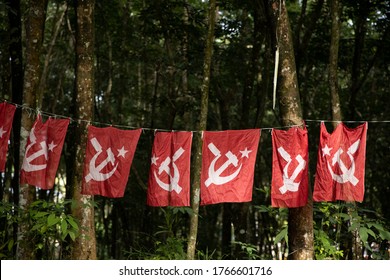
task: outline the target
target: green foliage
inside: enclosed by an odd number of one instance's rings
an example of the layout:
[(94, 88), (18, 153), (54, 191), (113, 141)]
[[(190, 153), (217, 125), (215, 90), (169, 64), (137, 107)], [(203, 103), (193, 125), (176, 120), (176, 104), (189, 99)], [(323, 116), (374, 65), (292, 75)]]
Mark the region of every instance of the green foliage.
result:
[(7, 258), (12, 256), (12, 251), (16, 243), (12, 236), (12, 227), (14, 223), (25, 223), (29, 225), (29, 230), (26, 234), (26, 240), (34, 244), (34, 250), (42, 256), (42, 259), (53, 259), (60, 258), (59, 248), (65, 248), (69, 238), (74, 241), (79, 234), (79, 227), (78, 223), (71, 214), (67, 214), (67, 205), (74, 203), (71, 200), (59, 203), (49, 202), (42, 200), (37, 200), (31, 204), (29, 208), (25, 210), (8, 203), (0, 203), (1, 214), (0, 219), (7, 221), (7, 225), (0, 235), (3, 244), (0, 248), (0, 253), (2, 258)]
[(13, 233), (13, 226), (18, 223), (19, 220), (16, 214), (17, 209), (14, 205), (10, 203), (0, 202), (0, 222), (2, 226), (2, 231), (0, 231), (0, 259), (12, 259), (14, 249), (16, 245), (16, 241), (13, 236), (12, 231)]
[(238, 242), (236, 241), (232, 243), (238, 245), (239, 245), (241, 249), (245, 254), (247, 257), (247, 259), (251, 260), (260, 259), (260, 257), (258, 254), (258, 249), (255, 245), (242, 242)]
[(341, 248), (346, 240), (355, 238), (360, 241), (365, 250), (364, 255), (359, 257), (374, 259), (389, 259), (388, 249), (390, 238), (389, 226), (383, 218), (374, 211), (362, 208), (359, 208), (352, 204), (346, 203), (319, 203), (314, 206), (315, 216), (314, 232), (315, 238), (315, 257), (318, 259), (340, 259), (346, 257), (344, 250)]

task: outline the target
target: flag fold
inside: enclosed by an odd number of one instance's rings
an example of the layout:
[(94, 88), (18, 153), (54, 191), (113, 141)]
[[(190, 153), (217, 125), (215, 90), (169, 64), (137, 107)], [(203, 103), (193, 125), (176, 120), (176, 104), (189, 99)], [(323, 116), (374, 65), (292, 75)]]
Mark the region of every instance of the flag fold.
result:
[(55, 178), (59, 163), (69, 123), (69, 119), (57, 119), (49, 118), (44, 124), (41, 115), (38, 115), (36, 120), (30, 132), (26, 145), (25, 153), (20, 175), (20, 182), (23, 184), (27, 184), (45, 189), (49, 189), (53, 188), (55, 182)]
[(192, 136), (192, 132), (157, 132), (155, 136), (152, 151), (151, 165), (149, 175), (147, 197), (147, 204), (150, 206), (179, 206), (181, 207), (190, 205), (190, 165)]
[(8, 150), (8, 144), (12, 127), (13, 120), (15, 111), (17, 107), (13, 105), (6, 102), (4, 102), (0, 104), (0, 172), (4, 172), (5, 170), (6, 159)]
[(287, 207), (291, 208), (296, 207), (301, 207), (306, 205), (308, 197), (308, 133), (306, 127), (303, 129), (297, 127), (293, 127), (286, 131), (273, 129), (272, 134), (273, 157), (272, 166), (271, 202), (273, 207)]
[(364, 192), (365, 158), (366, 146), (367, 122), (355, 128), (349, 128), (344, 123), (340, 123), (332, 133), (328, 133), (325, 124), (321, 123), (320, 137), (318, 153), (316, 173), (313, 196), (313, 201), (333, 201), (338, 200), (363, 202)]

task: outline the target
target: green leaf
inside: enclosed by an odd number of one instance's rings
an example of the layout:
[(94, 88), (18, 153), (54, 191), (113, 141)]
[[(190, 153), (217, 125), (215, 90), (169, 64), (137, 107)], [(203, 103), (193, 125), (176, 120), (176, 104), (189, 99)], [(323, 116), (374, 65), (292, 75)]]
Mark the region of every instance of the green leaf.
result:
[(34, 218), (40, 218), (45, 216), (48, 215), (48, 212), (40, 211), (41, 212), (37, 212), (34, 216)]
[(367, 228), (363, 227), (362, 226), (359, 230), (359, 234), (361, 239), (364, 243), (366, 243), (368, 238), (368, 233)]
[(390, 240), (390, 232), (385, 230), (379, 230), (379, 234), (382, 239), (385, 240)]
[(274, 243), (275, 244), (279, 243), (282, 239), (285, 239), (287, 243), (287, 233), (288, 235), (287, 227), (286, 227), (284, 228), (283, 228), (275, 238)]
[(67, 232), (67, 229), (68, 225), (66, 221), (67, 220), (62, 220), (61, 223), (61, 230), (63, 233)]
[(8, 251), (12, 251), (12, 249), (14, 245), (14, 240), (11, 238), (8, 243)]
[(68, 217), (67, 220), (67, 221), (74, 229), (78, 230), (79, 228), (77, 224), (72, 217)]
[(351, 218), (350, 217), (348, 214), (342, 213), (337, 214), (341, 217), (339, 218), (343, 218), (346, 222), (347, 221)]
[(370, 225), (374, 227), (378, 230), (381, 231), (379, 230), (384, 230), (383, 225), (378, 223), (370, 223)]
[(367, 233), (373, 237), (376, 238), (376, 234), (370, 229), (367, 229)]
[(53, 225), (54, 225), (60, 221), (60, 218), (55, 216), (55, 214), (53, 213), (49, 215), (47, 219), (47, 224), (49, 227)]
[(75, 240), (76, 237), (74, 232), (70, 231), (69, 230), (69, 235), (74, 242)]

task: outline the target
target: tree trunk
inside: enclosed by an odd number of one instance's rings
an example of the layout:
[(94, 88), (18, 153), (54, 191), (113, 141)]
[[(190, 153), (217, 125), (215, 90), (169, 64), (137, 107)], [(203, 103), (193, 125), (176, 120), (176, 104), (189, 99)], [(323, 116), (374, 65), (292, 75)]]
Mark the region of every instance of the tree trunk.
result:
[[(290, 25), (287, 10), (285, 5), (285, 1), (272, 1), (271, 6), (271, 10), (274, 23), (276, 27), (277, 41), (280, 52), (280, 60), (278, 80), (279, 105), (281, 121), (284, 126), (299, 125), (303, 125), (302, 113), (296, 69), (294, 51)], [(289, 258), (301, 260), (306, 259), (313, 259), (314, 254), (313, 231), (313, 205), (310, 188), (309, 189), (309, 196), (307, 205), (303, 207), (289, 209), (288, 224)]]
[[(90, 120), (93, 118), (94, 74), (94, 0), (81, 0), (76, 2), (76, 15), (77, 19), (76, 40), (76, 89), (75, 93), (76, 117), (83, 120)], [(85, 260), (96, 259), (96, 243), (94, 221), (94, 213), (93, 196), (81, 195), (81, 186), (83, 178), (83, 164), (87, 139), (87, 126), (86, 122), (79, 122), (76, 129), (76, 152), (74, 160), (73, 199), (77, 202), (77, 206), (73, 210), (74, 217), (79, 221), (80, 235), (76, 239), (73, 245), (72, 252), (72, 259)]]
[(331, 0), (331, 15), (332, 19), (331, 36), (331, 40), (329, 56), (329, 82), (331, 101), (331, 105), (332, 117), (334, 128), (336, 128), (338, 124), (342, 119), (340, 101), (339, 97), (338, 84), (338, 56), (340, 33), (340, 13), (339, 0)]
[[(195, 157), (193, 167), (193, 174), (195, 174), (192, 186), (192, 214), (190, 218), (190, 225), (188, 238), (187, 259), (194, 259), (195, 253), (198, 228), (200, 193), (200, 177), (202, 161), (202, 141), (200, 133), (196, 133), (194, 141), (195, 151)], [(213, 50), (214, 32), (216, 17), (216, 0), (209, 0), (209, 15), (208, 32), (206, 41), (205, 54), (203, 68), (203, 79), (201, 91), (201, 105), (200, 118), (197, 130), (202, 131), (206, 130), (207, 126), (208, 102), (209, 89), (211, 72), (211, 62)]]
[[(39, 86), (39, 82), (41, 75), (41, 69), (40, 58), (43, 39), (47, 5), (47, 0), (41, 0), (39, 1), (28, 1), (27, 6), (29, 7), (26, 22), (26, 49), (25, 53), (26, 61), (23, 86), (24, 95), (23, 104), (31, 108), (38, 108), (36, 92)], [(18, 248), (17, 257), (20, 259), (34, 259), (34, 241), (28, 236), (29, 228), (28, 224), (20, 223), (18, 233)], [(21, 128), (20, 156), (20, 163), (22, 163), (25, 152), (25, 148), (28, 136), (34, 121), (28, 110), (22, 110)], [(20, 185), (19, 196), (19, 206), (26, 211), (35, 198), (35, 187), (26, 185)]]

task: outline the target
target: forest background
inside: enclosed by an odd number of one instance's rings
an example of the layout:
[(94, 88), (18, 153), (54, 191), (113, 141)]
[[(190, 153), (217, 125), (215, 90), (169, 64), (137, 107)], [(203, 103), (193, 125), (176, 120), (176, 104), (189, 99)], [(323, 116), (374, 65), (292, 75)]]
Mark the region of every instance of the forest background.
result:
[[(390, 173), (387, 166), (390, 155), (389, 47), (390, 2), (381, 0), (252, 1), (140, 0), (84, 1), (38, 0), (1, 0), (0, 5), (0, 95), (2, 99), (20, 105), (16, 111), (8, 154), (6, 172), (1, 174), (0, 255), (2, 259), (311, 259), (389, 259), (390, 222)], [(200, 130), (263, 128), (255, 170), (252, 202), (239, 204), (221, 204), (199, 207), (195, 199), (190, 208), (154, 208), (146, 206), (146, 189), (154, 131), (159, 130), (179, 130), (194, 131), (194, 155), (200, 145)], [(308, 206), (301, 209), (270, 208), (270, 188), (272, 164), (272, 150), (270, 128), (286, 129), (292, 125), (299, 125), (306, 121), (309, 133), (310, 181), (314, 183), (320, 121), (324, 119), (329, 130), (343, 119), (352, 128), (364, 121), (369, 121), (366, 158), (365, 197), (363, 203), (313, 203), (309, 197)], [(79, 195), (87, 124), (103, 127), (110, 125), (123, 129), (144, 128), (135, 155), (124, 198), (116, 199)], [(24, 154), (24, 143), (39, 108), (44, 118), (51, 116), (72, 118), (54, 188), (46, 191), (19, 184), (20, 164)], [(278, 83), (275, 108), (273, 108), (273, 86), (277, 45), (279, 52)], [(199, 162), (195, 155), (191, 175), (196, 195)]]

